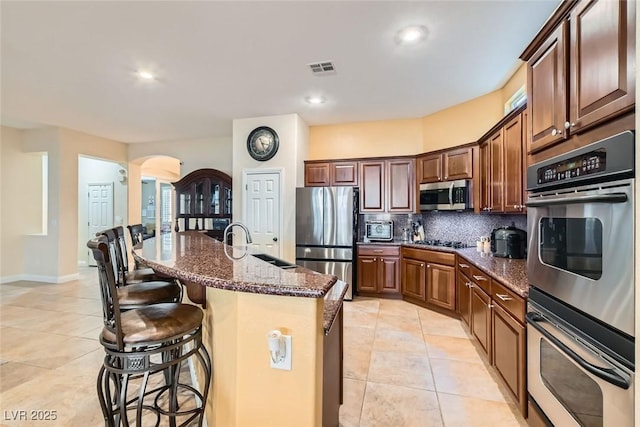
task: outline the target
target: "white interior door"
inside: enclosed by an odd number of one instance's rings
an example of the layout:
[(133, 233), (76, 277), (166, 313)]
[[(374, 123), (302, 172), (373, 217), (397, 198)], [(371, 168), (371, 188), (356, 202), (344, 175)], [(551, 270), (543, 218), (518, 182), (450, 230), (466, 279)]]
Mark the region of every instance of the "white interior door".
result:
[(246, 174), (246, 181), (244, 203), (244, 214), (245, 224), (250, 231), (254, 246), (257, 250), (277, 257), (281, 256), (280, 241), (281, 206), (280, 201), (280, 172), (270, 172), (266, 173), (258, 172), (251, 172)]
[[(89, 239), (93, 238), (100, 231), (113, 227), (114, 206), (113, 193), (113, 183), (106, 184), (88, 184), (88, 191), (89, 203), (88, 201), (89, 210), (88, 219), (89, 217), (88, 227)], [(88, 265), (96, 265), (92, 255), (88, 251)]]

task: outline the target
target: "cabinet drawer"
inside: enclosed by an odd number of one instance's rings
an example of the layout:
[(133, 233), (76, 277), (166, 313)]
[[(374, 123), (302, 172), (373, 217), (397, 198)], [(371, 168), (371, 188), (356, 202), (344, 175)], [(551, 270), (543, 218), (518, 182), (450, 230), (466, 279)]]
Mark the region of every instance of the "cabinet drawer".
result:
[(492, 299), (508, 312), (513, 317), (523, 325), (525, 322), (525, 312), (526, 308), (524, 299), (514, 293), (498, 282), (494, 280), (491, 287), (492, 291), (491, 295)]
[(485, 273), (473, 265), (471, 265), (471, 278), (475, 285), (476, 285), (483, 289), (487, 294), (491, 295), (491, 280), (489, 276)]
[(457, 262), (456, 266), (458, 270), (468, 277), (472, 276), (471, 275), (471, 267), (473, 264), (465, 259), (459, 256), (457, 258)]
[(427, 262), (432, 263), (451, 266), (455, 266), (455, 254), (451, 253), (422, 249), (410, 248), (404, 247), (402, 250), (403, 257), (415, 259)]
[(400, 246), (392, 246), (374, 245), (370, 245), (366, 246), (362, 245), (358, 247), (358, 255), (369, 256), (400, 256)]

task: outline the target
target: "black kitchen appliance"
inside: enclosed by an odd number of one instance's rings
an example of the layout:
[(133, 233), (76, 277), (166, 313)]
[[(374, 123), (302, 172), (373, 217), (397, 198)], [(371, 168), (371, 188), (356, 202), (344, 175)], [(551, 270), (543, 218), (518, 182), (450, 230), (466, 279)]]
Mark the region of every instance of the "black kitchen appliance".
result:
[(526, 258), (527, 235), (526, 231), (516, 228), (514, 223), (510, 226), (504, 226), (493, 230), (491, 234), (491, 251), (494, 256), (499, 257), (517, 259)]

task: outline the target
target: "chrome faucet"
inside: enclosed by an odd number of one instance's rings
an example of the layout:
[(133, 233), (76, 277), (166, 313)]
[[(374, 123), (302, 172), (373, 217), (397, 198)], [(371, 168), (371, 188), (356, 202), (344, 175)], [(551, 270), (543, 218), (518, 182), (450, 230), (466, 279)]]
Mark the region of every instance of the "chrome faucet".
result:
[(240, 222), (231, 222), (225, 229), (223, 234), (224, 236), (224, 240), (225, 244), (228, 240), (229, 236), (229, 234), (235, 234), (230, 230), (235, 226), (237, 226), (243, 229), (245, 233), (246, 239), (246, 244), (248, 244), (252, 243), (252, 239), (249, 230), (245, 225)]

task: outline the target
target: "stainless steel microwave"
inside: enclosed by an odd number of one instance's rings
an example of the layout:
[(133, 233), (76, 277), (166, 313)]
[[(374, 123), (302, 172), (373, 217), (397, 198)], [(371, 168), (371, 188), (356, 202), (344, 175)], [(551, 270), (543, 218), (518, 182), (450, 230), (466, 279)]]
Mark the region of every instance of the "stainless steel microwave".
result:
[(472, 184), (470, 180), (458, 180), (452, 181), (433, 183), (421, 184), (419, 193), (420, 207), (420, 211), (443, 210), (464, 210), (473, 208), (472, 188)]
[(393, 221), (367, 221), (365, 225), (365, 235), (368, 240), (373, 241), (393, 241)]

